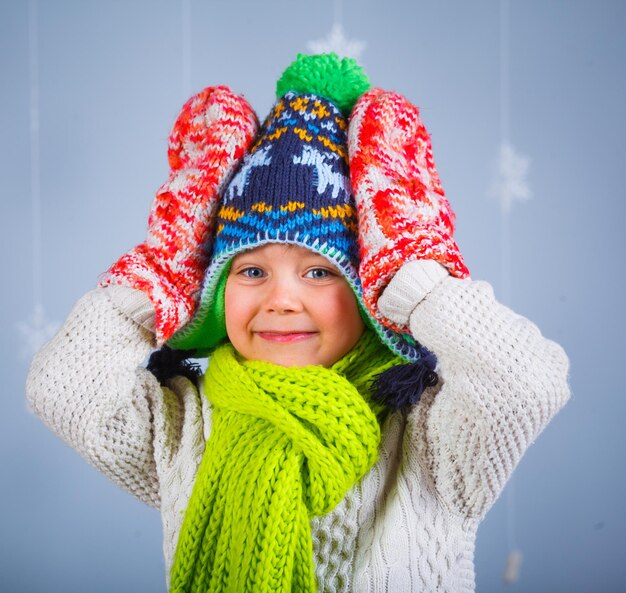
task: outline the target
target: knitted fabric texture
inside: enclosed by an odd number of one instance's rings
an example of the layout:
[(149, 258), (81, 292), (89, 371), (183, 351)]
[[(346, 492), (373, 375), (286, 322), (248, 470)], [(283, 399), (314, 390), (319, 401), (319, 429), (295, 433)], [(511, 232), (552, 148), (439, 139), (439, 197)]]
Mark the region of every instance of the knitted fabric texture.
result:
[(374, 88), (362, 96), (355, 105), (349, 127), (350, 172), (358, 213), (360, 229), (360, 275), (364, 292), (364, 300), (369, 312), (381, 322), (400, 332), (406, 331), (408, 327), (392, 323), (379, 313), (377, 303), (381, 292), (405, 262), (421, 259), (437, 261), (446, 267), (450, 274), (463, 279), (469, 274), (454, 238), (454, 214), (445, 196), (433, 159), (430, 137), (420, 118), (418, 109), (399, 94)]
[(151, 210), (146, 241), (122, 256), (101, 278), (100, 286), (118, 284), (141, 290), (148, 295), (156, 311), (156, 340), (160, 345), (189, 320), (196, 306), (208, 260), (207, 246), (213, 234), (219, 194), (249, 148), (258, 129), (256, 115), (245, 99), (234, 94), (227, 87), (208, 87), (188, 100), (178, 117), (170, 135), (168, 157), (171, 171), (168, 180), (158, 191)]
[(205, 394), (213, 406), (213, 426), (198, 472), (182, 526), (172, 570), (170, 591), (237, 592), (263, 593), (267, 592), (316, 591), (310, 523), (312, 517), (330, 512), (343, 498), (347, 492), (375, 463), (380, 439), (380, 429), (375, 410), (368, 404), (368, 386), (375, 374), (399, 362), (371, 332), (366, 332), (352, 351), (329, 369), (317, 366), (288, 368), (257, 361), (240, 362), (230, 343), (219, 347), (212, 355), (204, 383)]
[(334, 52), (325, 54), (311, 55), (298, 54), (297, 58), (283, 73), (276, 86), (276, 96), (281, 97), (289, 91), (303, 94), (312, 93), (319, 97), (323, 97), (332, 101), (335, 106), (339, 108), (344, 115), (348, 116), (359, 97), (371, 87), (367, 75), (354, 59), (346, 58), (340, 60)]
[[(491, 287), (483, 282), (445, 278), (415, 309), (411, 323), (427, 346), (439, 355), (443, 386), (428, 390), (408, 415), (393, 413), (385, 420), (378, 461), (330, 514), (311, 520), (318, 589), (328, 593), (393, 593), (409, 591), (474, 592), (474, 546), (479, 520), (495, 501), (529, 444), (541, 447), (539, 435), (569, 397), (567, 356), (559, 346), (544, 337), (531, 322), (496, 302)], [(153, 347), (149, 335), (137, 322), (135, 303), (119, 308), (123, 299), (110, 299), (117, 292), (136, 294), (151, 308), (145, 293), (115, 286), (91, 291), (76, 304), (59, 332), (34, 358), (25, 389), (30, 408), (60, 437), (118, 486), (161, 512), (165, 566), (169, 575), (180, 527), (212, 424), (212, 410), (206, 398), (199, 398), (195, 385), (183, 377), (172, 381), (166, 390), (141, 366)]]
[[(306, 71), (306, 57), (302, 56), (295, 62), (296, 72), (281, 77), (300, 90), (286, 92), (277, 102), (265, 122), (255, 144), (223, 194), (217, 218), (216, 234), (211, 262), (205, 278), (199, 306), (192, 321), (172, 338), (169, 344), (176, 348), (209, 351), (226, 337), (223, 306), (223, 289), (231, 260), (237, 253), (272, 242), (296, 244), (315, 251), (329, 259), (345, 276), (356, 296), (367, 324), (394, 353), (409, 361), (419, 361), (424, 354), (409, 333), (390, 330), (370, 314), (364, 305), (359, 269), (358, 225), (356, 208), (350, 180), (347, 145), (348, 120), (332, 100), (316, 93), (303, 93), (295, 75), (304, 70), (308, 81), (313, 78), (316, 92), (336, 93), (345, 101), (349, 93), (341, 93), (338, 82), (344, 70), (348, 71), (347, 85), (356, 84), (359, 90), (363, 89), (363, 79), (355, 74), (353, 64), (347, 70), (336, 60), (318, 60), (319, 56), (308, 56), (313, 63)], [(323, 74), (335, 82), (324, 87), (311, 71), (314, 66), (323, 67)]]

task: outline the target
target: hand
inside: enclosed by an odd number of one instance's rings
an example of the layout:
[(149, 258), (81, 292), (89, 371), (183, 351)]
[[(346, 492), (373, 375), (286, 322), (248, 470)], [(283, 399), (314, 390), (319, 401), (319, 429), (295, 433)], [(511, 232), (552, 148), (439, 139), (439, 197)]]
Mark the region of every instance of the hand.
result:
[(446, 268), (434, 260), (415, 260), (404, 263), (382, 292), (377, 302), (377, 306), (379, 313), (396, 327), (403, 328), (404, 331), (410, 332), (409, 322), (411, 314), (420, 302), (441, 282), (446, 278), (450, 276)]
[(354, 107), (348, 131), (350, 172), (359, 218), (359, 235), (361, 258), (360, 275), (363, 286), (365, 304), (377, 319), (392, 329), (403, 331), (407, 328), (382, 316), (378, 309), (378, 299), (382, 290), (392, 279), (404, 263), (415, 260), (433, 260), (445, 266), (450, 274), (462, 278), (467, 276), (468, 272), (454, 239), (454, 214), (445, 196), (434, 163), (429, 135), (419, 116), (419, 110), (399, 94), (374, 88), (363, 95)]
[(258, 120), (252, 108), (245, 99), (234, 94), (226, 87), (208, 87), (187, 101), (177, 119), (170, 135), (168, 155), (170, 174), (168, 180), (158, 191), (150, 212), (146, 241), (122, 256), (101, 278), (100, 286), (120, 284), (144, 291), (151, 300), (156, 312), (156, 330), (157, 344), (161, 345), (190, 319), (196, 307), (204, 274), (210, 255), (210, 244), (220, 193), (250, 146), (258, 131)]

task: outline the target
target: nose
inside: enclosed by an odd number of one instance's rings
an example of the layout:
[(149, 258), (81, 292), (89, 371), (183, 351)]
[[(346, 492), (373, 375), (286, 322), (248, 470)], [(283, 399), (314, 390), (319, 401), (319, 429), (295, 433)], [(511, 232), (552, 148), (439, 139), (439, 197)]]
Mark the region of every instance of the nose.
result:
[(303, 304), (298, 285), (293, 279), (279, 276), (272, 279), (267, 285), (266, 304), (266, 310), (282, 314), (293, 312), (299, 312), (303, 310)]

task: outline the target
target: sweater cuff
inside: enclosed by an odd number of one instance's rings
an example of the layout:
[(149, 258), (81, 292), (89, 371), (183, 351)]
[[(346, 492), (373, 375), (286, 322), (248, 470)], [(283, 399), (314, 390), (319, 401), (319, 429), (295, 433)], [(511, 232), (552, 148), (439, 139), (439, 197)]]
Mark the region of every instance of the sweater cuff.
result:
[(155, 334), (156, 320), (156, 316), (154, 307), (148, 296), (142, 291), (122, 285), (110, 285), (101, 289), (106, 291), (106, 295), (112, 303), (130, 318), (139, 325)]
[(434, 260), (414, 260), (404, 264), (394, 276), (379, 298), (378, 307), (381, 314), (397, 325), (404, 326), (408, 324), (410, 315), (415, 308), (431, 291), (438, 283), (448, 276), (448, 272), (446, 268)]

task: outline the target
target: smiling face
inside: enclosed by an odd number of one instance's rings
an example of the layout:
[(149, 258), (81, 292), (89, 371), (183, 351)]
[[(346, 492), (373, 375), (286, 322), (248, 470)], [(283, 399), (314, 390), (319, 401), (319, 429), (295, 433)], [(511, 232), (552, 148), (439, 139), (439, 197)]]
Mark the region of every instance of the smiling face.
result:
[(233, 259), (225, 290), (225, 318), (228, 337), (237, 351), (247, 360), (260, 360), (288, 367), (314, 365), (329, 367), (350, 351), (366, 329), (359, 313), (356, 297), (342, 273), (324, 257), (300, 246), (280, 244), (268, 244), (240, 254)]

